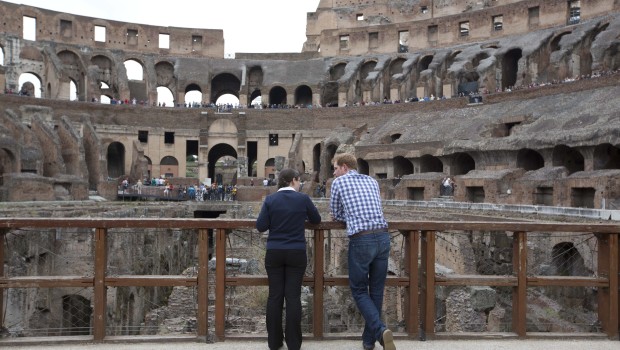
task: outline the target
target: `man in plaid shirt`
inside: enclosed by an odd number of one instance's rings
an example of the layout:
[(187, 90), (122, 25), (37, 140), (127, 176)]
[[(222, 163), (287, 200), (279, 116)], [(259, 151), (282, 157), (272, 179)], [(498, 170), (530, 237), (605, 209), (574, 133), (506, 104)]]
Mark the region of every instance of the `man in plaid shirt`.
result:
[(352, 295), (360, 312), (366, 321), (362, 337), (364, 350), (373, 350), (377, 340), (385, 349), (390, 350), (396, 349), (393, 339), (393, 335), (381, 319), (383, 296), (388, 267), (388, 260), (390, 252), (390, 236), (387, 230), (387, 223), (383, 215), (382, 205), (377, 181), (371, 177), (357, 172), (357, 160), (353, 154), (340, 154), (335, 157), (333, 162), (335, 178), (331, 186), (330, 205), (330, 211), (333, 220), (345, 222), (349, 239), (348, 265), (349, 269), (349, 282)]

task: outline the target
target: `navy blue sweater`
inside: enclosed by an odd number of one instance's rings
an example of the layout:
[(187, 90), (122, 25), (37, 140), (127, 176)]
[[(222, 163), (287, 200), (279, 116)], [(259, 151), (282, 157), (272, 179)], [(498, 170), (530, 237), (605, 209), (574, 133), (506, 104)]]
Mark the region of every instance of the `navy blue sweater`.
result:
[(262, 207), (255, 226), (260, 233), (269, 230), (269, 234), (267, 240), (267, 249), (306, 249), (305, 238), (305, 221), (307, 220), (311, 223), (316, 224), (321, 222), (321, 217), (317, 209), (308, 195), (291, 190), (282, 190), (267, 196)]

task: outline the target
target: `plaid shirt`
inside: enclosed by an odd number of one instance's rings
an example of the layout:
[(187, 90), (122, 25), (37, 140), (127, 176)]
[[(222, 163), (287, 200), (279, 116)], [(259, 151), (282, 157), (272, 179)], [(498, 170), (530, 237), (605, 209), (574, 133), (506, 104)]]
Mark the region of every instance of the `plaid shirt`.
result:
[(387, 221), (384, 219), (378, 184), (376, 180), (369, 176), (361, 174), (354, 170), (350, 170), (345, 174), (336, 178), (331, 185), (330, 208), (333, 218), (337, 221), (346, 222), (348, 236), (350, 236), (361, 231), (387, 228)]

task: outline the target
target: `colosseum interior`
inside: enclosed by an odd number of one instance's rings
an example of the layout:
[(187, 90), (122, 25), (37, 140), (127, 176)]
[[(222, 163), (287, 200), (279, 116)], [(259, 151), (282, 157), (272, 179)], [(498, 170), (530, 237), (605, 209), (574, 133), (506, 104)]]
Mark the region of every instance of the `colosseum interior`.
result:
[[(276, 158), (302, 170), (312, 184), (330, 181), (330, 158), (341, 149), (355, 150), (362, 171), (381, 180), (385, 199), (428, 200), (440, 196), (440, 180), (449, 175), (456, 181), (455, 201), (618, 209), (620, 162), (618, 134), (618, 36), (620, 24), (618, 1), (417, 1), (321, 1), (315, 13), (308, 13), (307, 40), (302, 53), (242, 54), (235, 59), (223, 59), (223, 31), (159, 27), (86, 17), (0, 2), (2, 13), (13, 13), (3, 24), (0, 42), (3, 58), (0, 75), (6, 93), (2, 96), (3, 124), (0, 198), (4, 201), (86, 199), (92, 190), (109, 199), (116, 198), (117, 178), (128, 177), (130, 182), (162, 176), (187, 179), (188, 162), (197, 159), (196, 179), (245, 184), (250, 180), (276, 176)], [(224, 158), (237, 160), (234, 180), (215, 173), (216, 162)], [(239, 108), (220, 110), (213, 104), (225, 93), (239, 98)], [(27, 41), (20, 30), (25, 18), (35, 18), (36, 37)], [(173, 93), (175, 107), (162, 107), (157, 101), (162, 89)], [(142, 79), (129, 79), (125, 62), (139, 63)], [(38, 79), (38, 89), (30, 81), (19, 87), (19, 77), (28, 72)], [(185, 104), (187, 92), (201, 93), (201, 104)], [(162, 33), (169, 35), (169, 48), (163, 49), (154, 44)], [(93, 35), (103, 29), (104, 40)]]

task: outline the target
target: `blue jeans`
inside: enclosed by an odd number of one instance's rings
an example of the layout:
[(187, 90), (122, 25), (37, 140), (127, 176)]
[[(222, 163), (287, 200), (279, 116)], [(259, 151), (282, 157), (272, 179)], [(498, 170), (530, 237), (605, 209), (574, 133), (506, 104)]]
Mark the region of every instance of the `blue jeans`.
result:
[(382, 332), (387, 328), (381, 319), (382, 306), (385, 282), (387, 276), (388, 262), (390, 251), (390, 235), (386, 232), (384, 233), (370, 234), (352, 238), (349, 241), (348, 263), (349, 267), (349, 283), (352, 294), (357, 306), (365, 321), (365, 326), (362, 336), (363, 344), (369, 346), (374, 345), (376, 341), (381, 339)]

